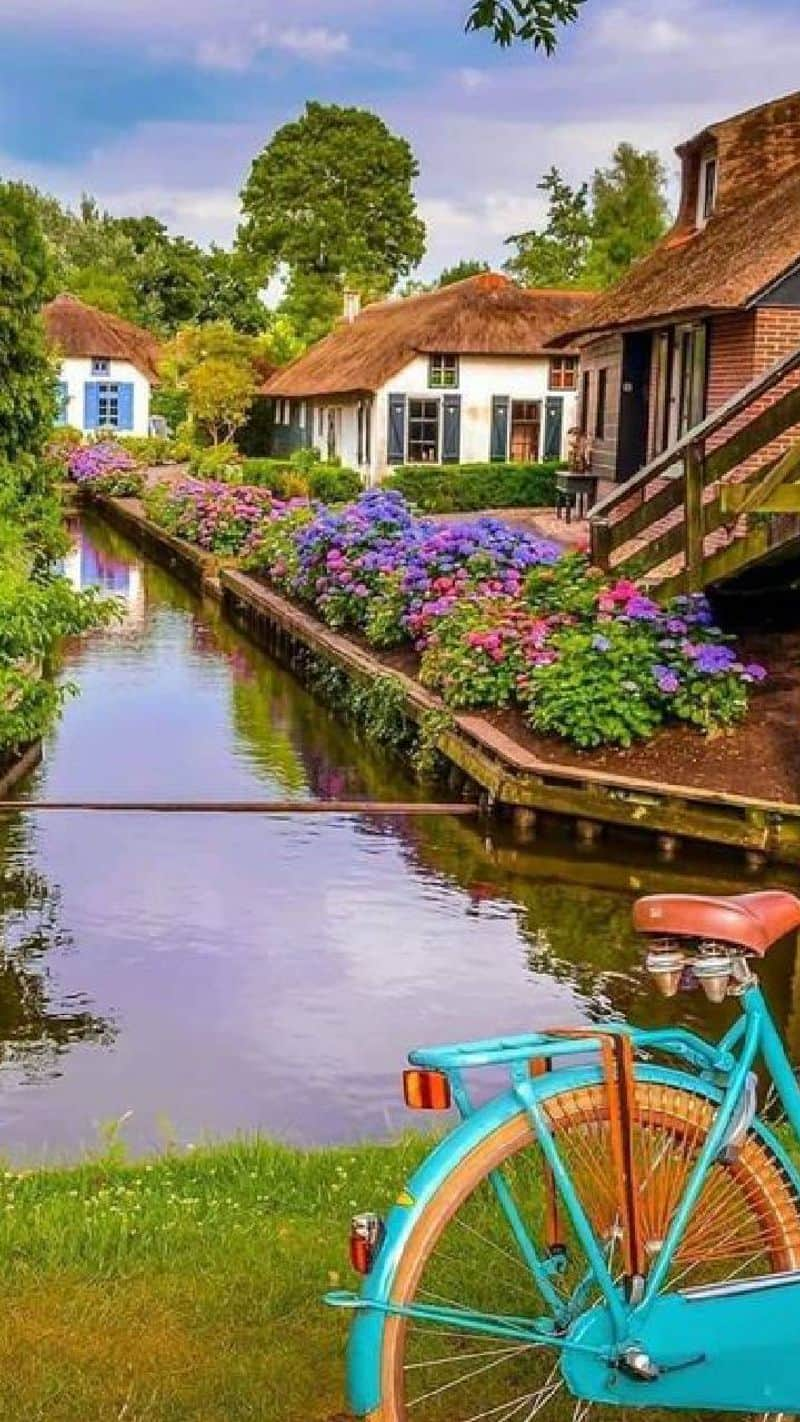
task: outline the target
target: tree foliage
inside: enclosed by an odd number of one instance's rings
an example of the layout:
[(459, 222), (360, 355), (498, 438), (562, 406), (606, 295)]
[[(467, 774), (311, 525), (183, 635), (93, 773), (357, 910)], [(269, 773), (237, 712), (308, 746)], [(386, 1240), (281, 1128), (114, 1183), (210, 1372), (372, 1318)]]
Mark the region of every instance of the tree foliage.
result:
[(0, 464), (40, 451), (52, 424), (55, 412), (55, 382), (46, 351), (40, 308), (50, 289), (50, 272), (47, 250), (35, 206), (25, 186), (15, 183), (0, 183)]
[(485, 261), (480, 259), (463, 259), (452, 265), (442, 270), (436, 284), (440, 288), (444, 287), (480, 274), (490, 270), (489, 264)]
[(556, 47), (560, 28), (577, 20), (581, 9), (587, 0), (474, 0), (467, 19), (466, 31), (488, 30), (495, 42), (505, 48), (518, 41), (527, 42), (551, 55)]
[(118, 218), (100, 209), (94, 199), (85, 195), (75, 212), (48, 195), (29, 189), (47, 239), (52, 269), (52, 291), (68, 290), (88, 303), (145, 326), (162, 336), (172, 334), (182, 323), (217, 320), (223, 315), (242, 330), (256, 333), (267, 328), (270, 313), (260, 299), (257, 273), (241, 252), (231, 252), (213, 245), (207, 251), (183, 236), (171, 234), (161, 221), (152, 216)]
[(300, 117), (279, 129), (253, 163), (242, 194), (243, 219), (239, 232), (239, 250), (257, 261), (262, 282), (281, 270), (287, 277), (286, 297), (279, 309), (306, 343), (327, 331), (340, 312), (343, 288), (352, 285), (366, 300), (385, 294), (422, 259), (425, 247), (425, 227), (417, 213), (413, 185), (419, 167), (407, 141), (391, 132), (379, 117), (362, 109), (309, 102)]
[(591, 181), (574, 188), (553, 167), (537, 185), (548, 197), (548, 216), (543, 228), (515, 234), (506, 240), (516, 250), (506, 264), (506, 270), (524, 285), (601, 288), (615, 284), (636, 259), (644, 255), (665, 232), (669, 218), (666, 196), (666, 170), (657, 153), (638, 150), (625, 141), (617, 146), (609, 166), (595, 171)]
[(218, 356), (205, 358), (187, 373), (186, 382), (190, 417), (215, 446), (230, 442), (238, 429), (244, 424), (256, 394), (252, 371), (235, 360)]

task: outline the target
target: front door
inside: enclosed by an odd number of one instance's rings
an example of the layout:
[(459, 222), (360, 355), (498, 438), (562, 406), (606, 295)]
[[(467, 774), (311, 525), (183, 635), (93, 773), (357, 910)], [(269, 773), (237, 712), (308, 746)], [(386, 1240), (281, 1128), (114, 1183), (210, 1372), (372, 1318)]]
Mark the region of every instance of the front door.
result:
[(617, 462), (617, 478), (623, 483), (639, 471), (647, 461), (650, 377), (652, 350), (652, 331), (630, 333), (623, 338), (623, 345)]
[(540, 457), (541, 419), (541, 401), (518, 401), (514, 400), (511, 407), (510, 461), (522, 463), (536, 463)]

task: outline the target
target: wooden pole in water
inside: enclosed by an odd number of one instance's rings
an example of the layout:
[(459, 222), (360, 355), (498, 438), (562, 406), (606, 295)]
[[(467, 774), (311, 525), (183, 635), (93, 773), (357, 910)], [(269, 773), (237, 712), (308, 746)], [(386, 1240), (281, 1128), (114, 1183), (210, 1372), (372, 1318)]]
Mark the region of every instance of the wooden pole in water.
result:
[(336, 814), (351, 815), (372, 814), (386, 816), (422, 816), (445, 815), (464, 817), (477, 815), (479, 806), (468, 802), (446, 803), (347, 801), (190, 801), (176, 802), (154, 801), (47, 801), (0, 799), (0, 814), (31, 811), (202, 814)]

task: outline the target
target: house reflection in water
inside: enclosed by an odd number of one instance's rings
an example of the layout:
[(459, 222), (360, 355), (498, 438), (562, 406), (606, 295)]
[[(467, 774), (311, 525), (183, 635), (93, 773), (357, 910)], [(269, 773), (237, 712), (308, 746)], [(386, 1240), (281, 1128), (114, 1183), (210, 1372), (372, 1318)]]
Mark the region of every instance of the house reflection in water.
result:
[(140, 564), (122, 559), (96, 546), (86, 535), (79, 525), (70, 529), (73, 544), (62, 562), (63, 573), (76, 590), (95, 587), (122, 600), (125, 605), (125, 617), (120, 625), (129, 630), (132, 625), (140, 625), (144, 620), (145, 604), (143, 574)]

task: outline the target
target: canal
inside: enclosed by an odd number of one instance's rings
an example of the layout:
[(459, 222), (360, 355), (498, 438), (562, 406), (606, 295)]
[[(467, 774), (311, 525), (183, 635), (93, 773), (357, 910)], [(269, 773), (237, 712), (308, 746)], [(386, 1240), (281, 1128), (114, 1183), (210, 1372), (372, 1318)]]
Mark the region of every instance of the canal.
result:
[[(673, 887), (736, 892), (746, 878), (740, 863), (708, 856), (667, 868), (636, 842), (588, 852), (557, 830), (525, 849), (470, 821), (338, 817), (166, 816), (31, 813), (0, 818), (0, 1152), (14, 1159), (73, 1158), (119, 1132), (134, 1151), (259, 1130), (303, 1145), (390, 1135), (409, 1124), (397, 1091), (406, 1050), (413, 1044), (584, 1022), (623, 1012), (644, 1023), (686, 1018), (719, 1029), (722, 1012), (693, 997), (665, 1004), (648, 985), (629, 923), (634, 893)], [(407, 771), (343, 726), (282, 668), (228, 626), (215, 604), (203, 601), (101, 523), (89, 518), (75, 528), (67, 572), (79, 585), (100, 584), (125, 600), (121, 625), (64, 649), (63, 676), (80, 685), (37, 770), (19, 790), (35, 798), (80, 799), (414, 798), (422, 793)], [(800, 1054), (800, 997), (791, 950), (781, 948), (764, 969), (768, 993), (796, 1056)]]

